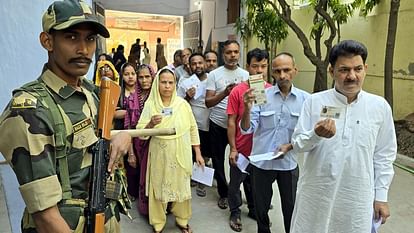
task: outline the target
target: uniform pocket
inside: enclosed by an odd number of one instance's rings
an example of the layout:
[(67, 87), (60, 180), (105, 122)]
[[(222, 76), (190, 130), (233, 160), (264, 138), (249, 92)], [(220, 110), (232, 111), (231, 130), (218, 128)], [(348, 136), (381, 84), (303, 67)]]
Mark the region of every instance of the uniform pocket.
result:
[(95, 134), (94, 128), (92, 123), (88, 123), (91, 121), (88, 119), (78, 123), (73, 126), (74, 129), (73, 144), (72, 144), (74, 148), (81, 149), (88, 147), (97, 141), (98, 139)]
[(83, 208), (82, 208), (78, 206), (62, 205), (64, 206), (59, 206), (59, 210), (61, 215), (72, 230), (76, 229), (78, 225), (80, 218), (80, 216), (83, 216)]

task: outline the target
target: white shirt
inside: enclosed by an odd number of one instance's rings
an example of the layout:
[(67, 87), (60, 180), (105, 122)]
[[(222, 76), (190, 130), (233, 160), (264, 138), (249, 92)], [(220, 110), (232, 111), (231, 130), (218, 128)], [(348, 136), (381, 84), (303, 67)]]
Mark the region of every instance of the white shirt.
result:
[[(205, 104), (205, 97), (206, 93), (207, 79), (204, 80), (197, 84), (202, 86), (203, 87), (198, 86), (196, 90), (197, 91), (201, 90), (204, 92), (200, 94), (197, 94), (198, 98), (196, 99), (192, 98), (189, 102), (190, 105), (197, 123), (198, 129), (204, 131), (209, 131), (209, 121), (210, 109), (207, 108)], [(180, 81), (178, 84), (177, 95), (182, 97), (183, 99), (186, 95), (186, 91), (188, 90), (183, 83), (185, 79), (180, 79)], [(198, 79), (197, 75), (193, 74), (189, 79), (196, 78)]]
[[(245, 70), (239, 67), (234, 70), (230, 70), (224, 67), (225, 66), (221, 66), (216, 69), (212, 71), (208, 74), (207, 90), (211, 90), (216, 92), (216, 94), (223, 92), (228, 85), (234, 83), (239, 83), (248, 80), (250, 74)], [(227, 106), (228, 96), (227, 96), (216, 105), (210, 108), (211, 109), (210, 120), (221, 127), (227, 129), (227, 116), (226, 112)]]
[[(299, 179), (297, 194), (291, 229), (291, 233), (308, 232), (336, 233), (341, 232), (370, 232), (372, 222), (373, 204), (374, 200), (386, 202), (388, 190), (394, 173), (392, 164), (396, 156), (397, 147), (396, 138), (391, 109), (387, 102), (381, 97), (361, 91), (354, 102), (348, 104), (346, 97), (335, 90), (331, 89), (311, 95), (305, 102), (292, 138), (293, 145), (295, 152), (305, 152), (304, 168)], [(335, 119), (336, 129), (336, 135), (329, 139), (320, 137), (314, 133), (314, 125), (323, 118), (321, 112), (324, 106), (339, 108), (340, 115)]]
[(176, 76), (177, 81), (177, 85), (181, 78), (182, 79), (190, 77), (190, 74), (184, 69), (184, 65), (179, 65), (181, 66), (176, 67), (174, 71)]

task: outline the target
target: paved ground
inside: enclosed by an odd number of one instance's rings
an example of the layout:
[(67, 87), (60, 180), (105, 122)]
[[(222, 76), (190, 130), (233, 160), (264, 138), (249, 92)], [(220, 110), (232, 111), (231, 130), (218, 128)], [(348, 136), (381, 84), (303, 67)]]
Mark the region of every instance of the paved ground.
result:
[[(395, 168), (396, 174), (390, 190), (389, 197), (391, 212), (391, 217), (387, 223), (380, 228), (380, 233), (413, 233), (414, 225), (414, 175), (396, 167)], [(228, 220), (229, 214), (228, 210), (221, 210), (216, 206), (217, 195), (214, 188), (208, 188), (207, 197), (203, 198), (193, 195), (193, 216), (190, 222), (194, 232), (201, 233), (213, 232), (228, 233), (233, 233), (228, 224)], [(2, 186), (5, 192), (0, 192), (0, 233), (20, 232), (19, 227), (19, 220), (21, 216), (21, 210), (23, 206), (20, 196), (18, 193), (16, 181), (8, 165), (0, 165), (0, 190)], [(151, 227), (147, 224), (147, 220), (141, 216), (133, 209), (131, 213), (133, 220), (123, 217), (122, 220), (122, 232), (129, 233), (151, 233)], [(274, 196), (273, 201), (274, 209), (270, 211), (270, 216), (273, 223), (272, 232), (279, 233), (284, 232), (277, 189), (277, 185), (274, 185)], [(255, 222), (247, 217), (247, 208), (245, 204), (242, 210), (243, 232), (250, 233), (256, 232), (256, 226)], [(173, 216), (170, 215), (164, 233), (175, 233), (180, 231), (175, 226)], [(7, 202), (3, 199), (5, 195)], [(9, 226), (9, 218), (11, 223)]]

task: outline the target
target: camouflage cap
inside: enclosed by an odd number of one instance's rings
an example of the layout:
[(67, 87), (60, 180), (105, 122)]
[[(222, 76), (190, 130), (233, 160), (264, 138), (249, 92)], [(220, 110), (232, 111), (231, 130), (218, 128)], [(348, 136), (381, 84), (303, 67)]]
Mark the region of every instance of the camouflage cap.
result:
[(42, 20), (43, 31), (50, 32), (51, 29), (60, 30), (66, 29), (75, 25), (82, 23), (88, 23), (93, 25), (97, 33), (106, 38), (110, 36), (109, 32), (105, 26), (98, 21), (96, 15), (92, 11), (90, 7), (84, 1), (80, 0), (64, 0), (62, 1), (56, 1), (52, 3), (44, 14)]

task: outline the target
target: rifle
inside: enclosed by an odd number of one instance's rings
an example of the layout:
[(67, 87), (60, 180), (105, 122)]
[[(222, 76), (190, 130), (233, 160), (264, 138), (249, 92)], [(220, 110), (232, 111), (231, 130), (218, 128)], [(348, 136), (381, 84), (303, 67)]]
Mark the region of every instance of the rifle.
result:
[(92, 149), (92, 168), (90, 176), (89, 199), (87, 208), (85, 208), (85, 216), (86, 220), (85, 229), (87, 233), (104, 233), (105, 216), (104, 213), (108, 203), (105, 196), (106, 186), (106, 182), (109, 176), (107, 168), (109, 162), (110, 144), (110, 131), (112, 124), (113, 118), (120, 93), (120, 87), (109, 79), (102, 79), (100, 87), (100, 98), (97, 133), (98, 140)]
[(86, 233), (104, 233), (105, 216), (104, 213), (109, 202), (106, 196), (106, 188), (107, 180), (110, 174), (107, 171), (109, 161), (110, 147), (110, 138), (117, 133), (125, 131), (129, 133), (131, 137), (163, 135), (172, 135), (176, 133), (174, 129), (146, 129), (124, 130), (111, 130), (113, 118), (120, 93), (120, 87), (108, 78), (101, 80), (100, 93), (100, 97), (98, 125), (97, 130), (98, 140), (92, 149), (92, 168), (90, 176), (90, 180), (88, 206), (85, 209), (85, 216), (86, 220), (85, 229)]

